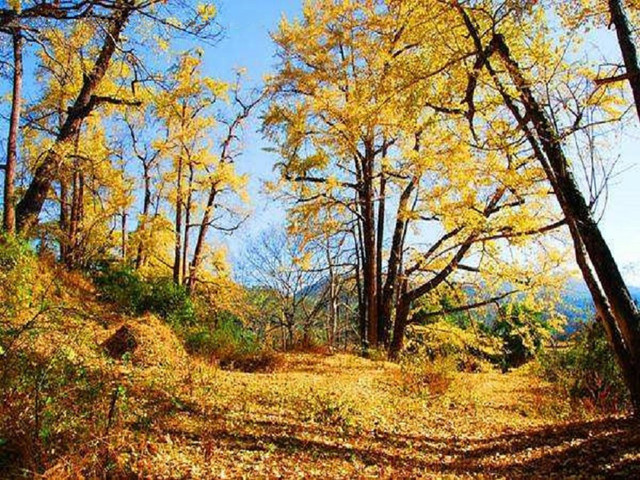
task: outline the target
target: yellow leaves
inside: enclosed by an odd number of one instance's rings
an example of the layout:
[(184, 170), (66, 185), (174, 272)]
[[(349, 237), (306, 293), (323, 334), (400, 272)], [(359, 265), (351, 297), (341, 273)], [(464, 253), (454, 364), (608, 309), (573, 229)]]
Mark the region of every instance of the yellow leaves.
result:
[(199, 3), (197, 6), (197, 12), (203, 22), (208, 22), (216, 17), (217, 13), (217, 9), (214, 3)]
[(229, 87), (227, 83), (214, 79), (210, 77), (205, 77), (203, 80), (205, 86), (209, 91), (212, 96), (218, 98), (226, 98)]
[(9, 7), (13, 10), (18, 13), (20, 13), (22, 9), (21, 6), (21, 0), (8, 0)]
[(169, 50), (170, 45), (168, 41), (159, 35), (156, 39), (156, 44), (159, 48), (161, 51), (166, 52)]

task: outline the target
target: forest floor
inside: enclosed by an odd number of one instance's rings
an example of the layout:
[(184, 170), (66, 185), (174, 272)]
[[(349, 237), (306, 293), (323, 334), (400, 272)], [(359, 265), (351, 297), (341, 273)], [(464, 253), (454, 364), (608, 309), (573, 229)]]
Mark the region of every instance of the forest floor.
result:
[(638, 424), (619, 416), (576, 421), (556, 420), (561, 403), (548, 397), (550, 391), (534, 377), (522, 372), (503, 374), (498, 372), (457, 374), (446, 390), (435, 396), (421, 393), (406, 383), (406, 374), (395, 365), (344, 355), (329, 356), (289, 354), (275, 373), (206, 372), (210, 367), (204, 364), (194, 371), (192, 389), (202, 390), (192, 398), (208, 398), (198, 404), (185, 403), (146, 432), (133, 435), (135, 469), (141, 476), (160, 478), (371, 478), (640, 478), (640, 429)]
[[(395, 364), (344, 354), (329, 355), (294, 353), (281, 355), (272, 373), (247, 373), (223, 370), (209, 362), (189, 356), (168, 326), (154, 317), (123, 318), (101, 305), (84, 303), (90, 315), (68, 332), (43, 342), (43, 347), (64, 345), (67, 356), (77, 362), (80, 358), (104, 380), (104, 394), (90, 396), (94, 403), (85, 408), (73, 396), (75, 387), (49, 407), (59, 409), (52, 417), (71, 433), (56, 451), (48, 449), (43, 478), (148, 478), (152, 479), (281, 478), (353, 479), (358, 478), (640, 478), (640, 424), (621, 416), (595, 416), (571, 412), (567, 399), (554, 397), (554, 390), (525, 368), (505, 374), (495, 371), (476, 373), (433, 373), (422, 377)], [(139, 338), (138, 350), (120, 362), (106, 359), (99, 346), (125, 322)]]

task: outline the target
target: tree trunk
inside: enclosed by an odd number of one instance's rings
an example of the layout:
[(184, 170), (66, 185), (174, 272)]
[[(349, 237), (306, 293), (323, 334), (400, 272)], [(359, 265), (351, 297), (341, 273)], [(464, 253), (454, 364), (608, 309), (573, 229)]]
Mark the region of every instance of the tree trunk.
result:
[(386, 178), (383, 171), (380, 181), (378, 213), (377, 217), (376, 252), (376, 308), (378, 339), (380, 345), (388, 346), (388, 341), (387, 334), (388, 330), (387, 317), (382, 314), (383, 306), (383, 274), (382, 270), (384, 237), (384, 226), (386, 199)]
[(33, 178), (26, 191), (16, 208), (16, 227), (21, 232), (26, 232), (38, 222), (38, 217), (41, 211), (53, 181), (58, 166), (61, 160), (59, 153), (61, 146), (73, 140), (78, 133), (84, 119), (91, 113), (98, 103), (94, 95), (105, 75), (122, 33), (135, 6), (126, 2), (123, 7), (114, 15), (107, 30), (105, 38), (96, 62), (90, 72), (84, 76), (82, 87), (74, 103), (70, 108), (64, 123), (57, 135), (54, 144), (46, 153), (41, 163), (34, 172)]
[(193, 162), (189, 161), (189, 174), (187, 192), (187, 196), (185, 208), (185, 222), (184, 237), (182, 257), (182, 277), (187, 284), (189, 290), (191, 289), (190, 284), (190, 276), (188, 272), (189, 266), (188, 258), (189, 250), (189, 234), (191, 226), (192, 196), (193, 194), (194, 169)]
[(67, 258), (69, 245), (68, 242), (69, 234), (68, 236), (69, 229), (70, 211), (68, 178), (62, 176), (60, 179), (60, 214), (59, 218), (60, 240), (60, 258), (62, 262)]
[(378, 310), (377, 298), (376, 271), (377, 262), (375, 218), (374, 208), (373, 171), (374, 157), (369, 146), (363, 164), (363, 182), (361, 198), (362, 226), (363, 248), (363, 285), (366, 302), (367, 342), (369, 348), (376, 348), (379, 342), (377, 314)]
[(197, 273), (201, 263), (207, 234), (215, 208), (215, 202), (218, 192), (216, 184), (212, 184), (210, 190), (199, 231), (192, 259), (190, 266), (188, 286), (190, 291), (194, 288), (197, 277)]
[(618, 43), (620, 48), (626, 71), (626, 76), (632, 91), (638, 117), (640, 118), (640, 67), (638, 63), (638, 59), (636, 47), (633, 40), (632, 34), (626, 14), (621, 0), (609, 0), (608, 4), (611, 17), (611, 21), (615, 27)]
[(17, 161), (17, 149), (19, 130), (20, 115), (22, 99), (22, 88), (23, 66), (22, 56), (23, 38), (20, 29), (16, 28), (12, 33), (14, 65), (12, 101), (7, 150), (7, 158), (5, 168), (4, 197), (4, 208), (3, 225), (6, 232), (12, 236), (15, 232), (15, 176)]
[(122, 260), (126, 262), (128, 254), (127, 249), (127, 219), (128, 215), (126, 209), (123, 209), (121, 216), (121, 248)]
[[(410, 198), (418, 183), (419, 179), (414, 176), (401, 194), (396, 215), (396, 219), (387, 269), (387, 274), (382, 293), (381, 306), (380, 315), (385, 318), (385, 324), (389, 330), (391, 324), (392, 310), (393, 302), (399, 290), (398, 285), (399, 274), (401, 270), (404, 246), (405, 233), (407, 228), (406, 212)], [(389, 333), (387, 329), (387, 340)]]
[(175, 206), (175, 238), (174, 255), (173, 276), (173, 280), (176, 285), (180, 285), (181, 283), (182, 233), (182, 205), (183, 207), (182, 196), (183, 158), (181, 152), (178, 157), (177, 174), (177, 186)]
[(362, 258), (361, 235), (359, 234), (360, 228), (358, 221), (358, 233), (353, 232), (355, 251), (355, 273), (354, 271), (358, 300), (358, 329), (362, 350), (366, 352), (367, 342), (366, 302), (364, 295), (364, 292), (361, 272), (362, 270)]
[(396, 310), (396, 318), (395, 318), (393, 335), (390, 346), (388, 355), (391, 360), (397, 360), (404, 346), (404, 340), (408, 323), (411, 303), (410, 299), (405, 295), (407, 287), (406, 288), (406, 281), (403, 282), (402, 291), (399, 295)]
[[(147, 223), (151, 205), (151, 180), (148, 163), (144, 163), (143, 167), (144, 183), (144, 194), (142, 214), (142, 223), (139, 228), (140, 231), (144, 231)], [(141, 242), (139, 242), (135, 261), (136, 269), (140, 269), (144, 263), (144, 248)]]

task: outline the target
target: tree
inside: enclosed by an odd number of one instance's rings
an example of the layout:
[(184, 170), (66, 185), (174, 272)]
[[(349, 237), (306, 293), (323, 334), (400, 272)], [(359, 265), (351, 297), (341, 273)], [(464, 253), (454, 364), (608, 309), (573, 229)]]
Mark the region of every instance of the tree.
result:
[[(275, 96), (265, 120), (265, 129), (278, 147), (283, 190), (295, 202), (290, 212), (293, 231), (306, 237), (319, 229), (331, 233), (352, 231), (360, 298), (361, 331), (367, 347), (389, 347), (392, 357), (400, 351), (413, 303), (448, 283), (458, 282), (491, 285), (492, 289), (480, 288), (489, 297), (459, 308), (485, 307), (516, 292), (536, 290), (559, 259), (542, 260), (537, 271), (529, 265), (504, 266), (510, 251), (537, 244), (541, 234), (558, 228), (563, 222), (548, 202), (548, 189), (540, 184), (545, 172), (513, 147), (506, 153), (493, 145), (479, 145), (471, 132), (463, 133), (468, 119), (460, 113), (456, 119), (447, 115), (461, 111), (459, 107), (443, 107), (452, 101), (453, 85), (467, 84), (467, 71), (461, 68), (469, 54), (451, 55), (450, 45), (457, 43), (455, 32), (439, 28), (453, 13), (439, 2), (405, 2), (401, 4), (371, 1), (345, 4), (326, 0), (306, 4), (303, 23), (284, 23), (275, 38), (280, 48), (281, 68), (270, 84)], [(444, 37), (436, 44), (423, 42), (433, 28)], [(500, 143), (504, 133), (497, 124), (490, 141)], [(427, 240), (427, 246), (410, 237), (412, 229)]]
[(15, 179), (17, 162), (18, 144), (18, 136), (21, 106), (22, 102), (22, 84), (23, 70), (22, 51), (24, 41), (20, 26), (10, 28), (13, 48), (13, 86), (12, 95), (11, 112), (7, 145), (7, 159), (4, 167), (5, 171), (4, 188), (4, 206), (3, 227), (7, 233), (13, 234), (15, 230)]
[[(139, 16), (151, 20), (158, 28), (157, 34), (149, 37), (159, 42), (168, 30), (194, 35), (204, 39), (212, 39), (217, 33), (211, 33), (215, 13), (207, 6), (194, 7), (182, 2), (174, 2), (170, 5), (154, 0), (139, 3), (126, 0), (117, 0), (112, 2), (71, 2), (61, 7), (57, 4), (36, 3), (32, 6), (24, 6), (21, 11), (0, 11), (0, 23), (46, 18), (53, 21), (70, 20), (91, 21), (94, 27), (92, 31), (97, 45), (94, 63), (83, 73), (81, 85), (69, 107), (65, 106), (66, 114), (53, 143), (41, 157), (38, 165), (33, 172), (33, 177), (16, 207), (16, 221), (18, 229), (25, 232), (35, 225), (56, 175), (57, 168), (61, 161), (60, 152), (68, 149), (80, 132), (84, 121), (94, 110), (102, 105), (139, 104), (136, 100), (103, 94), (100, 90), (115, 54), (122, 54), (124, 58), (139, 66), (139, 60), (131, 49), (125, 51), (121, 44), (123, 33), (134, 17)], [(134, 85), (141, 79), (137, 78), (130, 84)]]
[(286, 349), (292, 348), (298, 338), (296, 332), (301, 331), (303, 342), (310, 341), (312, 327), (320, 320), (327, 292), (322, 270), (316, 268), (317, 262), (312, 253), (305, 251), (301, 237), (288, 237), (285, 233), (271, 229), (264, 232), (254, 241), (245, 253), (241, 271), (244, 284), (253, 291), (262, 294), (254, 297), (271, 303), (271, 308), (264, 309), (265, 303), (261, 307), (262, 313), (268, 317), (267, 322), (282, 330), (283, 346)]
[[(524, 136), (534, 156), (543, 169), (566, 219), (573, 242), (577, 261), (594, 301), (597, 313), (606, 330), (630, 390), (636, 413), (640, 410), (640, 369), (637, 364), (640, 353), (640, 315), (633, 301), (614, 258), (593, 215), (592, 206), (585, 198), (579, 187), (563, 142), (567, 133), (560, 132), (548, 109), (557, 107), (552, 103), (545, 109), (536, 88), (545, 77), (532, 78), (525, 72), (509, 43), (520, 44), (519, 35), (523, 31), (513, 24), (513, 17), (504, 14), (480, 18), (459, 3), (457, 8), (472, 39), (480, 67), (486, 71), (517, 128)], [(480, 27), (488, 21), (493, 22), (488, 32)], [(499, 17), (506, 20), (500, 22), (493, 20)], [(530, 52), (523, 50), (523, 56)], [(593, 102), (592, 98), (583, 101)]]
[[(201, 56), (198, 52), (183, 54), (167, 79), (164, 87), (155, 97), (155, 114), (161, 121), (166, 131), (162, 139), (156, 141), (161, 157), (171, 159), (172, 165), (165, 175), (168, 181), (175, 188), (170, 192), (174, 222), (174, 239), (173, 278), (175, 283), (194, 287), (198, 279), (197, 275), (203, 261), (205, 242), (209, 228), (231, 231), (237, 227), (232, 201), (230, 196), (242, 196), (247, 177), (235, 173), (234, 160), (237, 153), (234, 149), (241, 125), (258, 101), (245, 104), (240, 100), (239, 83), (234, 86), (232, 92), (240, 108), (231, 122), (224, 124), (219, 156), (213, 153), (214, 147), (211, 138), (218, 124), (214, 109), (228, 94), (229, 86), (210, 77), (202, 76), (200, 72), (202, 64)], [(190, 245), (190, 234), (193, 227), (200, 227), (193, 250)], [(203, 206), (200, 223), (195, 220), (199, 204)], [(220, 222), (225, 218), (234, 224), (225, 225)]]

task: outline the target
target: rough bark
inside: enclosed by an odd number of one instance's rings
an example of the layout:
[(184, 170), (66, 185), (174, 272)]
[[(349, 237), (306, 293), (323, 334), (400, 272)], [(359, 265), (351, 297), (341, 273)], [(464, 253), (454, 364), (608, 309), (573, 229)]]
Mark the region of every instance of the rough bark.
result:
[(7, 156), (5, 168), (4, 195), (4, 207), (3, 224), (5, 231), (9, 234), (15, 234), (15, 177), (17, 161), (17, 149), (22, 99), (23, 70), (22, 49), (24, 40), (20, 29), (16, 27), (12, 33), (14, 67), (13, 72), (13, 81), (12, 100), (7, 147)]
[(366, 302), (367, 341), (369, 348), (376, 348), (379, 342), (377, 314), (378, 310), (377, 299), (376, 270), (377, 265), (376, 244), (376, 227), (374, 207), (374, 196), (373, 179), (374, 157), (371, 146), (367, 146), (362, 169), (362, 186), (360, 198), (361, 205), (363, 248), (363, 285)]
[(609, 11), (611, 16), (611, 21), (615, 28), (619, 46), (625, 67), (627, 80), (631, 88), (638, 116), (640, 120), (640, 67), (638, 61), (637, 50), (633, 38), (631, 29), (621, 0), (608, 0)]
[(391, 360), (397, 360), (400, 353), (404, 347), (404, 342), (407, 326), (409, 321), (410, 307), (411, 303), (406, 294), (407, 287), (404, 281), (399, 294), (399, 301), (396, 310), (396, 316), (394, 324), (393, 336), (391, 341), (388, 355)]

